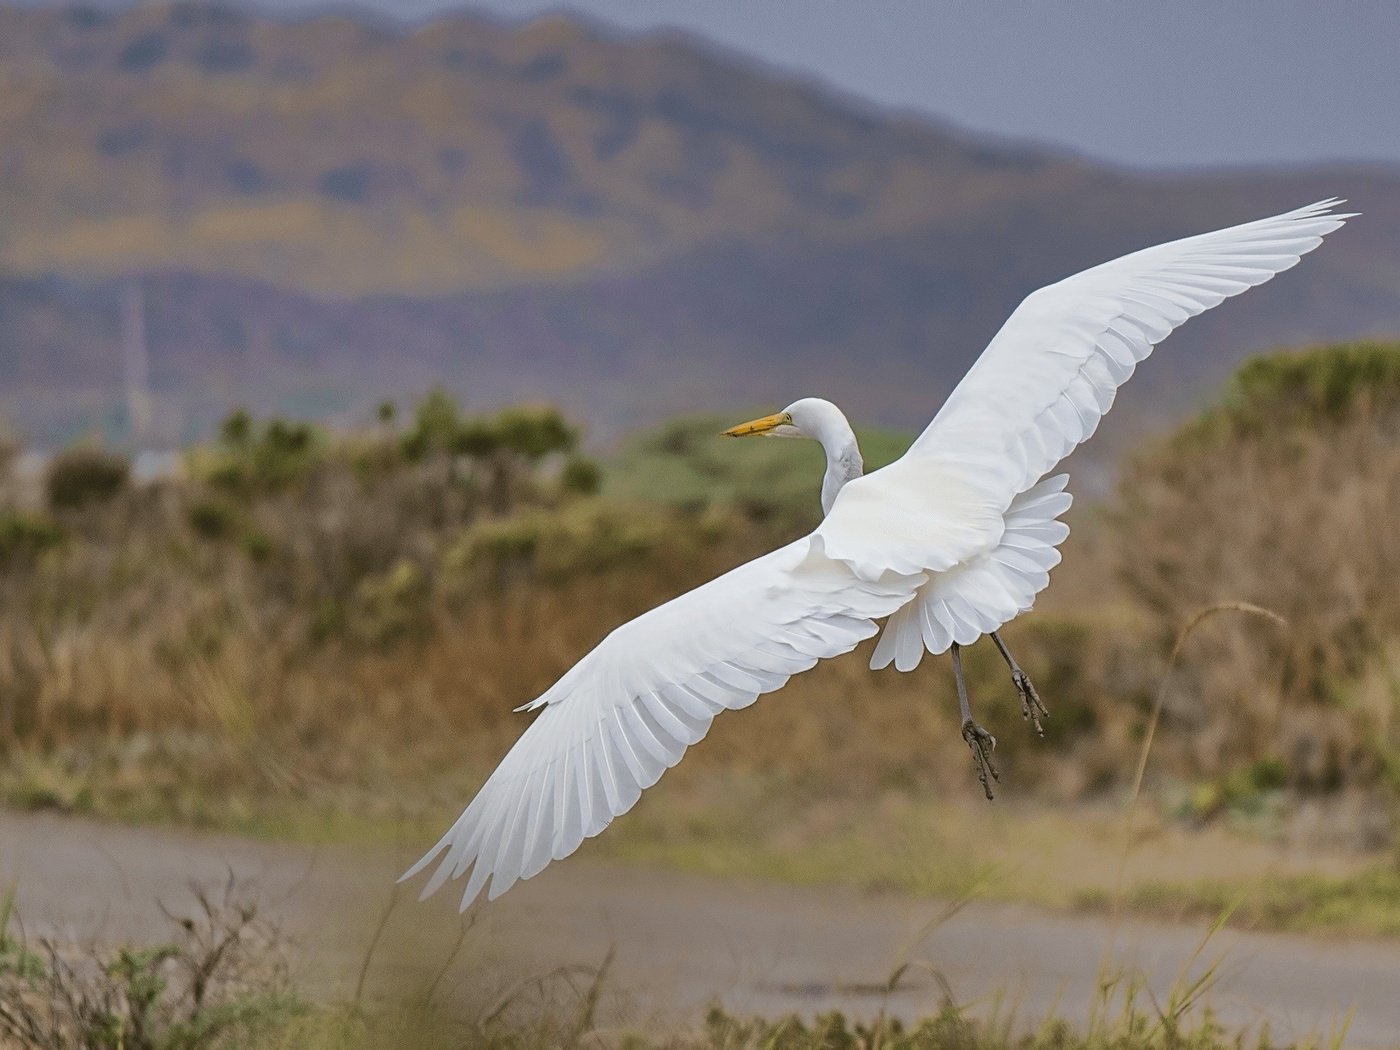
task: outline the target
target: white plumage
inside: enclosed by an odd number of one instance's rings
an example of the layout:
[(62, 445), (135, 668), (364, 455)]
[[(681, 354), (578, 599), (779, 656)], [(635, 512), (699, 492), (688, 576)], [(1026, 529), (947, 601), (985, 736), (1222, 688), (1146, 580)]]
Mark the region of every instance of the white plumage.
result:
[(742, 566), (617, 628), (526, 710), (543, 709), (446, 836), (405, 877), (413, 875), (444, 849), (448, 854), (425, 888), (425, 896), (476, 863), (463, 897), (464, 908), (492, 874), (491, 897), (568, 854), (626, 810), (705, 733), (720, 710), (743, 708), (821, 659), (847, 652), (876, 631), (875, 621), (906, 603), (924, 576), (889, 576), (869, 583), (812, 550), (805, 538)]
[(1071, 495), (1065, 491), (1069, 475), (1060, 474), (1040, 482), (1015, 497), (1002, 518), (1004, 529), (995, 547), (931, 577), (918, 591), (915, 597), (891, 616), (871, 657), (871, 669), (881, 669), (893, 663), (899, 671), (910, 671), (919, 665), (925, 650), (936, 655), (947, 650), (954, 641), (967, 645), (1031, 608), (1036, 595), (1048, 584), (1049, 572), (1061, 559), (1056, 546), (1069, 534), (1068, 526), (1056, 519), (1071, 506)]
[[(980, 482), (987, 497), (1004, 510), (1090, 435), (1111, 406), (1118, 389), (1159, 342), (1189, 318), (1289, 268), (1351, 216), (1332, 213), (1340, 201), (1328, 200), (1269, 218), (1148, 248), (1100, 265), (1033, 292), (1015, 310), (900, 463), (910, 464), (956, 456)], [(1014, 586), (1011, 572), (990, 573), (965, 563), (957, 572), (938, 576), (923, 587), (913, 605), (891, 619), (872, 660), (872, 668), (894, 663), (900, 671), (917, 667), (924, 649), (938, 655), (953, 643), (969, 644), (1024, 610), (1049, 578), (1041, 575), (1060, 560), (1052, 548), (1047, 565), (1044, 550), (1022, 551), (1024, 544), (983, 553), (978, 561), (1028, 562), (1021, 580), (1035, 584), (1029, 595)], [(1068, 499), (1044, 504), (1050, 519), (1033, 524), (1034, 534), (1056, 547), (1069, 530), (1054, 520), (1068, 508)], [(997, 584), (1012, 584), (1018, 599), (1009, 602)]]
[(849, 652), (889, 617), (871, 664), (912, 670), (924, 655), (975, 641), (1027, 609), (1046, 582), (1068, 528), (1058, 519), (1071, 504), (1064, 475), (1041, 480), (1070, 451), (1091, 435), (1121, 386), (1153, 347), (1186, 319), (1292, 266), (1346, 220), (1332, 199), (1281, 215), (1149, 248), (1101, 265), (1034, 292), (1015, 311), (903, 458), (862, 478), (859, 454), (845, 418), (831, 403), (809, 399), (729, 433), (815, 437), (828, 452), (823, 522), (811, 535), (744, 565), (617, 628), (543, 695), (522, 709), (540, 712), (447, 834), (402, 878), (411, 877), (442, 857), (422, 895), (471, 870), (462, 898), (464, 909), (488, 883), (491, 899), (603, 830), (705, 734), (719, 711), (744, 707), (821, 659)]

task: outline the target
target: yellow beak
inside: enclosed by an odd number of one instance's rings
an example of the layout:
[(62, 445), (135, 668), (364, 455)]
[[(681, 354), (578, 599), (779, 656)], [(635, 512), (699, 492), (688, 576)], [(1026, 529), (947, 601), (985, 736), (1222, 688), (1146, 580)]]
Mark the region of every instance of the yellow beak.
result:
[(780, 412), (736, 425), (722, 432), (721, 436), (738, 437), (760, 435), (768, 432), (779, 426), (791, 423), (791, 417), (785, 412)]

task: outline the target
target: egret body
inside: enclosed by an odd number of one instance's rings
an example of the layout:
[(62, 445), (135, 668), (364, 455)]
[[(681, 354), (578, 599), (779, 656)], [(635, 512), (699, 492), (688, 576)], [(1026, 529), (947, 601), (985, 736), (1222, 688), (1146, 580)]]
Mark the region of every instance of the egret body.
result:
[(1348, 219), (1330, 200), (1264, 219), (1147, 248), (1040, 288), (1020, 304), (903, 458), (867, 475), (847, 419), (831, 402), (806, 397), (778, 413), (732, 428), (728, 434), (807, 437), (821, 442), (828, 458), (821, 494), (824, 518), (813, 532), (621, 625), (524, 710), (540, 712), (450, 829), (403, 879), (439, 862), (422, 895), (470, 872), (460, 903), (464, 909), (488, 884), (492, 899), (602, 831), (706, 733), (718, 712), (747, 706), (810, 667), (880, 632), (870, 666), (913, 670), (927, 654), (951, 653), (965, 738), (989, 798), (993, 738), (972, 720), (959, 649), (989, 634), (1010, 667), (1027, 718), (1038, 728), (1045, 707), (996, 632), (1028, 608), (1047, 583), (1068, 527), (1059, 519), (1070, 506), (1066, 475), (1050, 473), (1062, 458), (1090, 436), (1139, 362), (1185, 320), (1291, 267)]

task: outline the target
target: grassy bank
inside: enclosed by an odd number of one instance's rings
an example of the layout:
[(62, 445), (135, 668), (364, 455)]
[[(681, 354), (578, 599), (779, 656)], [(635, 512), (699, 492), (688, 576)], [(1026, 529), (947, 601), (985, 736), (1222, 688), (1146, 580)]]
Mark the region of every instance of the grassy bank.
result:
[[(53, 459), (42, 478), (25, 478), (8, 458), (0, 483), (0, 803), (144, 822), (165, 821), (290, 839), (431, 840), (526, 724), (510, 709), (541, 692), (614, 625), (809, 528), (816, 518), (814, 449), (787, 442), (721, 442), (715, 420), (678, 421), (598, 463), (580, 455), (575, 428), (539, 406), (474, 417), (436, 394), (402, 418), (388, 405), (375, 423), (348, 434), (236, 413), (170, 477), (136, 480), (114, 452), (84, 446)], [(1157, 875), (1130, 876), (1130, 899), (1157, 912), (1212, 910), (1236, 893), (1259, 894), (1260, 907), (1236, 913), (1249, 923), (1389, 931), (1400, 720), (1400, 540), (1388, 513), (1400, 500), (1400, 348), (1368, 345), (1267, 358), (1244, 369), (1209, 414), (1134, 458), (1112, 500), (1075, 508), (1064, 562), (1036, 612), (1009, 626), (1005, 636), (1053, 710), (1045, 741), (1031, 740), (996, 651), (978, 644), (966, 659), (977, 716), (1001, 739), (1002, 796), (994, 808), (978, 802), (947, 669), (937, 660), (912, 675), (867, 671), (869, 645), (807, 673), (745, 712), (726, 715), (653, 794), (589, 850), (698, 870), (940, 893), (985, 876), (991, 893), (1068, 908), (1102, 904), (1103, 871), (1115, 869), (1115, 826), (1156, 701), (1162, 701), (1142, 798)], [(1159, 693), (1180, 627), (1204, 607), (1244, 600), (1278, 617), (1217, 616), (1182, 645), (1166, 692)], [(897, 452), (895, 437), (866, 434), (872, 466)], [(1182, 870), (1172, 857), (1217, 858)], [(1290, 894), (1316, 902), (1289, 912)]]

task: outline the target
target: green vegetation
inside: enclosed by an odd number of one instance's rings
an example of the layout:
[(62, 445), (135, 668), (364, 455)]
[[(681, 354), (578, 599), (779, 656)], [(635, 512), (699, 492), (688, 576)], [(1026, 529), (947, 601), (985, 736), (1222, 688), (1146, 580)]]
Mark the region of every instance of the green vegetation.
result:
[[(360, 432), (234, 413), (177, 475), (74, 499), (11, 474), (0, 484), (0, 800), (112, 818), (176, 822), (270, 835), (390, 841), (407, 832), (425, 837), (459, 808), (525, 722), (508, 713), (542, 691), (612, 626), (799, 533), (815, 519), (820, 453), (805, 442), (722, 440), (717, 431), (742, 416), (683, 420), (636, 438), (603, 465), (582, 458), (575, 427), (549, 407), (518, 407), (480, 416), (436, 392), (402, 412), (388, 405)], [(1191, 437), (1199, 423), (1130, 466), (1118, 495), (1104, 509), (1078, 509), (1066, 561), (1036, 613), (1007, 630), (1008, 641), (1053, 709), (1044, 743), (1029, 738), (999, 656), (989, 646), (965, 654), (971, 695), (1001, 744), (996, 756), (1004, 777), (992, 812), (958, 813), (969, 786), (951, 683), (936, 667), (917, 675), (870, 674), (865, 649), (800, 676), (740, 716), (725, 716), (639, 809), (592, 848), (612, 856), (739, 875), (945, 893), (985, 874), (991, 893), (1060, 907), (1103, 901), (1107, 888), (1086, 874), (1086, 855), (1112, 871), (1119, 844), (1118, 804), (1179, 627), (1204, 606), (1249, 600), (1288, 618), (1220, 617), (1190, 636), (1169, 682), (1144, 784), (1153, 819), (1185, 835), (1214, 836), (1219, 865), (1175, 870), (1165, 849), (1126, 888), (1134, 905), (1166, 911), (1231, 892), (1354, 894), (1357, 925), (1395, 929), (1400, 908), (1378, 873), (1400, 795), (1400, 605), (1381, 567), (1400, 564), (1394, 529), (1383, 527), (1400, 501), (1400, 442), (1379, 413), (1391, 378), (1382, 347), (1250, 363), (1245, 376), (1287, 376), (1290, 388), (1328, 390), (1311, 425), (1279, 416), (1291, 443), (1286, 453), (1262, 414), (1234, 393), (1227, 402), (1253, 422), (1209, 443)], [(1278, 839), (1315, 845), (1318, 857), (1371, 852), (1341, 871), (1322, 864), (1273, 871)], [(1344, 927), (1340, 905), (1319, 903), (1288, 922)], [(864, 435), (871, 468), (897, 453), (895, 435)], [(1286, 920), (1272, 905), (1239, 911), (1240, 921), (1276, 926)], [(1241, 379), (1231, 389), (1273, 391), (1283, 379)]]
[(1378, 425), (1392, 425), (1400, 413), (1400, 347), (1393, 343), (1363, 342), (1262, 355), (1246, 362), (1230, 380), (1217, 405), (1205, 413), (1196, 424), (1182, 429), (1172, 446), (1182, 451), (1195, 441), (1222, 444), (1235, 440), (1278, 439), (1284, 434), (1307, 435), (1345, 425), (1363, 416)]
[[(1354, 933), (1383, 936), (1400, 936), (1400, 873), (1393, 864), (1384, 863), (1344, 878), (1315, 875), (1270, 876), (1243, 886), (1237, 881), (1217, 880), (1176, 883), (1149, 882), (1134, 888), (1127, 897), (1128, 906), (1146, 912), (1182, 920), (1194, 920), (1232, 909), (1234, 922), (1251, 928), (1309, 932)], [(1110, 903), (1102, 892), (1091, 891), (1080, 894), (1078, 905), (1097, 911)]]
[(1183, 731), (1170, 733), (1192, 779), (1214, 781), (1220, 801), (1242, 794), (1231, 778), (1264, 762), (1277, 786), (1322, 793), (1361, 786), (1385, 789), (1381, 810), (1390, 808), (1393, 759), (1400, 737), (1400, 594), (1392, 584), (1400, 556), (1400, 533), (1390, 526), (1391, 508), (1400, 505), (1400, 433), (1400, 345), (1359, 344), (1266, 356), (1245, 364), (1218, 405), (1130, 466), (1119, 501), (1120, 577), (1149, 632), (1163, 643), (1193, 611), (1223, 599), (1252, 602), (1284, 617), (1288, 626), (1261, 630), (1257, 623), (1222, 623), (1193, 643), (1190, 664), (1166, 717)]
[(0, 564), (9, 566), (14, 559), (23, 557), (32, 558), (40, 553), (61, 543), (65, 534), (59, 526), (46, 516), (18, 511), (0, 513)]
[[(1028, 1034), (1019, 1033), (1008, 1016), (984, 1021), (969, 1016), (967, 1011), (949, 1002), (935, 1015), (907, 1027), (897, 1019), (883, 1017), (868, 1023), (853, 1021), (835, 1010), (810, 1020), (794, 1016), (773, 1020), (736, 1017), (716, 1007), (707, 1018), (703, 1037), (693, 1043), (682, 1042), (677, 1045), (732, 1050), (743, 1048), (792, 1048), (796, 1050), (863, 1050), (880, 1047), (896, 1050), (1228, 1050), (1247, 1046), (1259, 1050), (1284, 1047), (1263, 1034), (1252, 1040), (1242, 1033), (1233, 1033), (1213, 1019), (1208, 1010), (1195, 1012), (1189, 1020), (1136, 1004), (1128, 1005), (1112, 1023), (1096, 1027), (1086, 1035), (1060, 1019), (1048, 1018)], [(1301, 1047), (1341, 1046), (1340, 1038), (1288, 1044)]]
[(432, 795), (446, 780), (457, 794), (518, 729), (508, 710), (544, 687), (595, 640), (600, 624), (622, 619), (748, 555), (771, 538), (718, 516), (699, 524), (678, 511), (635, 507), (591, 496), (602, 471), (578, 451), (576, 430), (552, 408), (523, 406), (474, 417), (435, 391), (403, 418), (387, 410), (373, 429), (341, 435), (298, 421), (230, 414), (211, 443), (190, 450), (179, 475), (139, 484), (129, 481), (124, 459), (88, 446), (56, 457), (39, 487), (12, 472), (0, 478), (0, 614), (8, 658), (0, 663), (0, 797), (11, 804), (68, 808), (127, 819), (168, 819), (230, 827), (306, 827), (307, 821), (279, 815), (292, 806), (362, 811), (355, 797), (406, 782), (409, 795)]
[(45, 478), (46, 495), (50, 506), (57, 510), (79, 510), (91, 504), (104, 503), (114, 498), (128, 483), (129, 466), (124, 458), (98, 448), (78, 446), (55, 456), (48, 466)]
[(231, 879), (220, 891), (195, 890), (196, 907), (190, 915), (171, 915), (172, 941), (154, 945), (70, 945), (46, 938), (33, 946), (12, 931), (13, 892), (0, 905), (0, 1042), (24, 1050), (170, 1050), (277, 1045), (288, 1025), (310, 1008), (293, 996), (276, 931), (260, 918), (257, 904)]
[[(738, 510), (759, 521), (776, 518), (789, 528), (810, 527), (820, 518), (819, 484), (823, 468), (822, 451), (812, 442), (777, 439), (733, 440), (716, 438), (724, 428), (771, 409), (736, 412), (732, 418), (705, 416), (679, 418), (629, 440), (612, 463), (602, 493), (613, 500), (652, 502), (698, 514), (712, 507)], [(863, 427), (858, 434), (867, 472), (892, 462), (908, 447), (910, 435)]]

